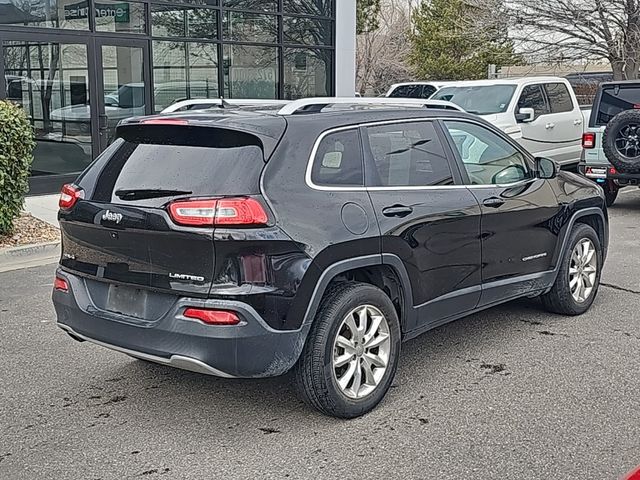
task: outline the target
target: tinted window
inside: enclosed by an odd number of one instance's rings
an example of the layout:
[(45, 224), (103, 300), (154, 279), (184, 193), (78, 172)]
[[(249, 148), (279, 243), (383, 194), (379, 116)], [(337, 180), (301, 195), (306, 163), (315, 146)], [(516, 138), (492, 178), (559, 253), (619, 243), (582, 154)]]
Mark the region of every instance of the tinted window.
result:
[(99, 176), (93, 196), (94, 200), (125, 203), (114, 194), (118, 189), (155, 189), (188, 191), (194, 196), (250, 194), (259, 192), (259, 177), (264, 165), (263, 154), (260, 142), (256, 137), (244, 133), (212, 128), (149, 126), (143, 127), (133, 126), (118, 130), (121, 136), (109, 149), (113, 149), (113, 154)]
[(515, 85), (482, 85), (478, 86), (445, 87), (436, 92), (432, 99), (450, 101), (458, 105), (468, 112), (480, 115), (501, 113), (506, 111), (510, 103), (516, 88)]
[(533, 177), (533, 171), (523, 154), (507, 141), (495, 133), (482, 126), (472, 123), (452, 121), (446, 121), (445, 125), (451, 136), (468, 175), (470, 184), (477, 185), (510, 184)]
[(313, 183), (317, 185), (363, 186), (364, 182), (360, 137), (358, 131), (354, 129), (329, 134), (322, 139), (316, 152), (311, 177)]
[(423, 90), (422, 85), (401, 85), (393, 90), (389, 95), (389, 97), (398, 98), (422, 98)]
[(422, 98), (429, 98), (436, 92), (437, 88), (431, 85), (424, 85), (423, 88), (422, 94)]
[(603, 89), (600, 102), (597, 108), (596, 125), (605, 125), (616, 115), (621, 112), (626, 110), (640, 108), (640, 86), (630, 86), (608, 87)]
[(540, 85), (529, 85), (524, 87), (518, 102), (518, 110), (522, 108), (533, 108), (535, 113), (535, 117), (550, 113), (545, 100), (542, 89)]
[(551, 84), (545, 84), (544, 86), (550, 106), (551, 113), (558, 113), (569, 112), (573, 110), (573, 103), (566, 85), (562, 83), (553, 83)]
[(442, 145), (431, 122), (418, 122), (414, 123), (403, 123), (367, 128), (368, 138), (374, 162), (375, 168), (368, 177), (368, 186), (425, 186), (448, 185), (453, 183), (451, 169)]

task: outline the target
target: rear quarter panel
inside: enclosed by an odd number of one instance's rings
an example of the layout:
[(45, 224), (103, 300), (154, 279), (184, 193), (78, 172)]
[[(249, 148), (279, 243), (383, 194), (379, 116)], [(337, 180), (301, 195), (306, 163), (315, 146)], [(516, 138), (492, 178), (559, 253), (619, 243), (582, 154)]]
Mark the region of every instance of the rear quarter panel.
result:
[[(309, 302), (322, 274), (328, 267), (341, 261), (365, 256), (380, 255), (380, 231), (367, 191), (341, 190), (322, 191), (310, 187), (305, 181), (305, 175), (314, 144), (319, 135), (331, 127), (321, 128), (317, 120), (301, 117), (290, 122), (286, 135), (265, 168), (262, 179), (263, 194), (275, 216), (276, 226), (286, 233), (311, 262), (306, 270), (297, 272), (298, 288), (286, 321), (288, 328), (298, 328), (305, 316)], [(345, 217), (356, 214), (358, 227), (346, 228)]]
[[(550, 182), (561, 208), (557, 215), (553, 218), (550, 227), (558, 236), (558, 240), (552, 266), (556, 266), (562, 252), (562, 243), (571, 226), (571, 222), (575, 215), (582, 211), (598, 209), (602, 213), (606, 223), (607, 214), (603, 191), (597, 184), (586, 178), (570, 172), (560, 171), (557, 177)], [(608, 225), (604, 225), (604, 246), (606, 249), (608, 242)]]

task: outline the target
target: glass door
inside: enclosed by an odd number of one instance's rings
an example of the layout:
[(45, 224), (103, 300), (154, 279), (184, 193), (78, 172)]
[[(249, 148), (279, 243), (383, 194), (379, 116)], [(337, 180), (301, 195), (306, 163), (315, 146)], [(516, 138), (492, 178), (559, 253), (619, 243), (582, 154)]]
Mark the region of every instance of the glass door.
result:
[(120, 121), (127, 118), (151, 113), (151, 93), (148, 63), (148, 42), (127, 40), (122, 41), (110, 39), (96, 39), (96, 54), (98, 74), (98, 89), (101, 93), (98, 99), (98, 131), (100, 151), (104, 150), (113, 140), (115, 136), (115, 128)]
[(36, 143), (32, 168), (32, 179), (50, 180), (60, 184), (75, 176), (89, 164), (96, 153), (93, 144), (92, 104), (95, 91), (92, 78), (88, 43), (76, 36), (50, 35), (43, 37), (32, 35), (10, 35), (4, 34), (0, 40), (1, 65), (0, 70), (3, 74), (4, 88), (0, 96), (21, 105), (29, 117), (34, 128)]

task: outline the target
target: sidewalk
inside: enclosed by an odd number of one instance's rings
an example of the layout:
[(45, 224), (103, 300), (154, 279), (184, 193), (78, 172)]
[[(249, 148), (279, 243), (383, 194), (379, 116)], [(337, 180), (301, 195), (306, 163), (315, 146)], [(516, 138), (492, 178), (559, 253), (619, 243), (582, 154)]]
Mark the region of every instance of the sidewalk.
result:
[[(34, 244), (24, 245), (0, 249), (0, 273), (56, 262), (60, 256), (60, 239), (57, 240)], [(57, 218), (58, 204), (58, 195), (46, 195), (42, 196), (27, 197), (25, 200), (24, 210), (33, 216), (59, 229)]]
[(59, 227), (57, 218), (59, 194), (47, 195), (27, 197), (26, 196), (24, 209), (33, 216), (50, 224), (56, 227)]

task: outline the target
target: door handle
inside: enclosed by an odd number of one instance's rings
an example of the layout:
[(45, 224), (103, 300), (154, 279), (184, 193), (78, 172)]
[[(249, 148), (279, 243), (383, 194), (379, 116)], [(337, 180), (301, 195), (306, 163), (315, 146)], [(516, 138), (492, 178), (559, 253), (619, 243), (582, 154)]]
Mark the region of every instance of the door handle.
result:
[(483, 205), (484, 205), (491, 208), (497, 208), (501, 206), (505, 203), (505, 200), (497, 197), (491, 197), (489, 198), (488, 198), (483, 201)]
[(580, 119), (576, 119), (575, 121), (574, 119), (574, 125), (581, 125), (583, 122), (584, 121)]
[(413, 212), (413, 208), (409, 206), (399, 205), (395, 205), (393, 206), (384, 208), (382, 211), (383, 215), (387, 217), (398, 217), (402, 218), (407, 216)]
[(546, 129), (553, 129), (555, 126), (555, 124), (553, 123), (547, 123), (545, 126)]

